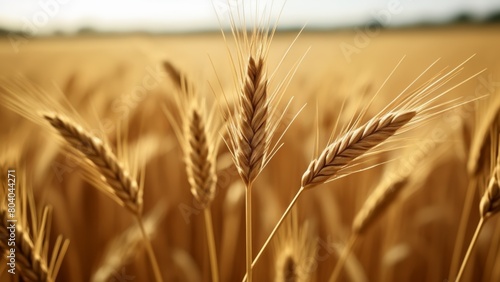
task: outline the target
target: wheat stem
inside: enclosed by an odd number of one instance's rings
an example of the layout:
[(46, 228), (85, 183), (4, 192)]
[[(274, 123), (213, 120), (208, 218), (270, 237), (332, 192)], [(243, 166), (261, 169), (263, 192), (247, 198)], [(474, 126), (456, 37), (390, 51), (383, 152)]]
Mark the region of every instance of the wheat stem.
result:
[(468, 261), (473, 248), (476, 243), (481, 230), (485, 221), (485, 217), (481, 217), (474, 234), (469, 245), (467, 252), (462, 262), (459, 272), (455, 281), (459, 282), (463, 274)]
[(353, 233), (350, 237), (347, 244), (342, 251), (342, 253), (328, 282), (332, 282), (337, 281), (343, 267), (353, 247), (356, 242), (358, 237), (358, 233)]
[(247, 184), (245, 198), (245, 211), (246, 233), (246, 277), (248, 277), (248, 281), (251, 282), (252, 280), (252, 221), (251, 210), (252, 200), (251, 196), (252, 184), (251, 182)]
[[(285, 211), (275, 226), (263, 245), (255, 258), (252, 263), (251, 266), (253, 268), (261, 256), (268, 245), (269, 244), (289, 213), (292, 209), (297, 201), (299, 197), (305, 189), (301, 187), (294, 197)], [(246, 281), (247, 277), (245, 276), (242, 281)]]
[(160, 269), (153, 249), (149, 238), (144, 227), (143, 221), (141, 217), (138, 215), (136, 215), (136, 219), (140, 228), (142, 235), (143, 236), (146, 249), (154, 274), (155, 278), (155, 281), (159, 282), (163, 282)]
[(465, 239), (466, 231), (469, 220), (470, 214), (472, 207), (474, 196), (476, 183), (476, 179), (474, 176), (474, 180), (470, 182), (466, 192), (464, 207), (460, 218), (459, 227), (457, 232), (457, 236), (454, 247), (453, 252), (451, 265), (448, 277), (453, 277), (457, 272), (464, 243)]
[(204, 209), (205, 226), (207, 235), (207, 240), (209, 252), (211, 272), (213, 282), (218, 282), (219, 280), (219, 275), (217, 257), (217, 253), (215, 245), (214, 233), (213, 228), (211, 209), (208, 207)]

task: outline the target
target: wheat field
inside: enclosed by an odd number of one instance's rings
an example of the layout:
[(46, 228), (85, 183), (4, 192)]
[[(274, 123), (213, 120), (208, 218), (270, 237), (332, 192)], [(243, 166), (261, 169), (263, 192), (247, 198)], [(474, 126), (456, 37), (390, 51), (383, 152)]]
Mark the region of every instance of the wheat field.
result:
[[(43, 255), (27, 254), (28, 266), (17, 263), (23, 281), (49, 281), (56, 273), (58, 281), (241, 281), (247, 272), (252, 281), (454, 281), (479, 222), (481, 226), (460, 281), (500, 281), (500, 238), (498, 174), (498, 147), (500, 76), (498, 24), (381, 30), (367, 35), (362, 29), (352, 31), (314, 32), (293, 32), (276, 32), (268, 49), (262, 47), (270, 38), (263, 33), (252, 38), (256, 46), (224, 41), (220, 33), (177, 35), (126, 35), (29, 38), (15, 49), (7, 37), (0, 38), (1, 142), (2, 187), (6, 187), (7, 169), (16, 168), (17, 178), (26, 177), (16, 188), (34, 196), (17, 205), (36, 209), (38, 215), (28, 215), (26, 248)], [(287, 216), (263, 253), (258, 253), (286, 210)], [(37, 232), (48, 232), (42, 250), (36, 250)], [(8, 273), (4, 255), (0, 280), (18, 279)], [(253, 257), (260, 256), (250, 273), (249, 246)], [(251, 222), (245, 208), (251, 194)], [(48, 224), (36, 223), (37, 218), (50, 218)], [(2, 231), (2, 243), (8, 236)]]

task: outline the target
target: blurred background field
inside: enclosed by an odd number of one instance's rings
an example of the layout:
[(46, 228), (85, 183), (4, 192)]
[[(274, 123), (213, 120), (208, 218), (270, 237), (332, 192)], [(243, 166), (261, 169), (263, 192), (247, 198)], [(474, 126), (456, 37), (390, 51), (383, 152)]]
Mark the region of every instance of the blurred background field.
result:
[[(174, 94), (172, 83), (162, 67), (162, 61), (169, 61), (188, 74), (210, 99), (222, 89), (231, 97), (232, 77), (226, 46), (219, 32), (168, 35), (124, 34), (88, 34), (40, 37), (26, 37), (15, 46), (8, 35), (0, 38), (0, 76), (14, 79), (20, 75), (44, 89), (47, 95), (63, 95), (92, 128), (104, 127), (107, 137), (115, 146), (117, 127), (128, 126), (130, 144), (143, 139), (146, 161), (145, 214), (159, 204), (166, 207), (166, 214), (152, 240), (166, 281), (211, 281), (202, 213), (196, 208), (186, 178), (181, 150), (161, 107), (169, 102)], [(305, 31), (299, 36), (275, 74), (277, 82), (284, 77), (296, 61), (305, 56), (285, 93), (285, 99), (294, 96), (291, 113), (307, 104), (283, 138), (284, 145), (254, 185), (254, 253), (258, 250), (300, 185), (300, 179), (311, 159), (315, 142), (316, 114), (319, 118), (320, 148), (325, 145), (334, 126), (343, 100), (348, 97), (340, 123), (346, 123), (359, 108), (366, 104), (403, 57), (403, 61), (381, 91), (368, 116), (375, 114), (439, 57), (434, 73), (446, 66), (455, 66), (475, 54), (459, 78), (464, 79), (484, 69), (482, 73), (450, 93), (450, 97), (498, 95), (500, 90), (500, 24), (465, 24), (434, 27), (411, 27), (387, 29), (372, 26), (332, 31)], [(447, 281), (449, 268), (468, 181), (466, 169), (467, 156), (477, 108), (467, 106), (454, 114), (440, 117), (412, 132), (412, 142), (431, 140), (436, 131), (445, 132), (442, 140), (433, 144), (432, 152), (415, 173), (417, 178), (354, 250), (343, 277), (344, 281)], [(107, 245), (135, 221), (111, 200), (82, 180), (78, 168), (65, 157), (52, 135), (7, 109), (0, 110), (0, 141), (10, 154), (20, 156), (39, 205), (46, 203), (55, 207), (51, 235), (61, 234), (72, 240), (57, 281), (88, 281), (98, 268)], [(391, 163), (343, 179), (306, 192), (298, 204), (300, 222), (310, 221), (319, 248), (312, 281), (324, 281), (330, 274), (337, 259), (335, 248), (347, 239), (353, 217)], [(218, 159), (219, 191), (212, 205), (218, 254), (222, 281), (239, 281), (244, 274), (245, 252), (243, 191), (227, 150), (223, 146)], [(497, 215), (484, 227), (466, 273), (465, 281), (497, 281), (500, 277), (500, 220)], [(154, 281), (145, 253), (139, 250), (124, 267), (113, 272), (108, 281)], [(268, 60), (269, 74), (273, 71), (296, 36), (297, 31), (280, 31), (274, 37)], [(255, 281), (270, 281), (275, 275), (273, 251), (269, 249), (255, 268)], [(478, 220), (479, 191), (475, 197), (466, 237), (468, 243)], [(395, 151), (391, 157), (412, 153), (411, 149)]]

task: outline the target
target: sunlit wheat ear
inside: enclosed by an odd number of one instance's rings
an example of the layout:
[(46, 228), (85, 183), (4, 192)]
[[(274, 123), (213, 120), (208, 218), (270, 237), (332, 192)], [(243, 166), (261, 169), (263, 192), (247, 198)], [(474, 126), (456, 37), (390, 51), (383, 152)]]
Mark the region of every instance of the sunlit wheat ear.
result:
[(397, 130), (404, 126), (416, 115), (416, 111), (390, 113), (378, 118), (374, 118), (364, 125), (348, 132), (340, 137), (324, 149), (318, 158), (312, 161), (302, 178), (302, 187), (307, 188), (311, 188), (328, 180), (335, 177), (338, 171), (344, 168), (352, 161), (366, 153), (369, 150), (379, 145), (387, 139), (395, 134)]
[(247, 69), (247, 76), (244, 83), (244, 87), (240, 99), (240, 111), (237, 126), (238, 136), (230, 135), (234, 144), (234, 154), (236, 166), (240, 175), (246, 184), (252, 183), (262, 170), (266, 159), (270, 142), (267, 130), (267, 125), (269, 117), (267, 90), (267, 80), (265, 71), (263, 57), (256, 60), (250, 56)]
[[(471, 100), (459, 99), (446, 99), (445, 95), (456, 88), (477, 76), (480, 72), (457, 82), (451, 83), (459, 74), (462, 70), (464, 65), (470, 58), (449, 71), (443, 74), (442, 71), (415, 89), (410, 91), (414, 84), (435, 65), (437, 61), (432, 64), (426, 69), (376, 115), (363, 125), (359, 125), (366, 114), (369, 107), (380, 91), (375, 94), (372, 99), (362, 110), (359, 116), (353, 118), (351, 122), (344, 128), (339, 136), (323, 150), (319, 156), (311, 162), (302, 179), (302, 188), (310, 188), (320, 184), (349, 174), (348, 170), (362, 157), (374, 156), (381, 152), (394, 150), (388, 147), (384, 150), (379, 148), (389, 137), (403, 133), (419, 126), (442, 113), (484, 97), (478, 97)], [(396, 70), (400, 62), (385, 81), (382, 87)], [(340, 171), (345, 171), (341, 176)]]
[[(82, 127), (66, 117), (58, 115), (57, 113), (45, 113), (43, 116), (70, 146), (75, 154), (86, 158), (89, 162), (84, 162), (83, 167), (90, 175), (88, 180), (92, 182), (96, 187), (108, 195), (119, 204), (125, 207), (135, 215), (140, 215), (142, 211), (142, 190), (136, 181), (118, 160), (109, 147), (100, 139), (88, 132)], [(92, 172), (98, 172), (97, 174)]]
[[(222, 113), (226, 122), (228, 136), (225, 141), (233, 156), (234, 162), (239, 174), (246, 185), (251, 185), (281, 146), (280, 142), (284, 133), (296, 116), (288, 114), (288, 108), (292, 99), (281, 106), (283, 96), (303, 57), (299, 58), (284, 77), (278, 80), (275, 76), (276, 71), (280, 66), (287, 54), (286, 52), (275, 70), (268, 73), (268, 54), (277, 23), (270, 23), (272, 7), (268, 7), (268, 3), (242, 3), (237, 5), (237, 11), (230, 11), (229, 15), (231, 31), (235, 44), (236, 49), (232, 50), (222, 28), (222, 34), (228, 50), (229, 61), (232, 68), (234, 89), (230, 90), (238, 98), (233, 110), (228, 101), (232, 101), (221, 86), (221, 91), (214, 91), (216, 95), (222, 92), (225, 104), (221, 103)], [(248, 28), (247, 23), (253, 24), (252, 28)], [(263, 9), (261, 14), (257, 14), (261, 7)]]
[(310, 260), (314, 259), (317, 252), (316, 240), (313, 239), (314, 237), (311, 227), (307, 222), (299, 226), (297, 217), (294, 215), (285, 223), (285, 227), (278, 234), (274, 243), (275, 263), (274, 265), (275, 277), (274, 281), (279, 282), (289, 282), (287, 281), (302, 282), (309, 281), (314, 272), (313, 265)]
[(165, 113), (169, 119), (182, 148), (186, 166), (186, 170), (192, 194), (202, 206), (207, 207), (211, 203), (215, 196), (217, 179), (216, 168), (216, 161), (220, 140), (218, 133), (220, 127), (214, 109), (207, 113), (206, 103), (205, 99), (196, 90), (193, 82), (169, 62), (165, 62), (164, 67), (174, 83), (179, 93), (175, 94), (175, 102), (180, 119), (179, 121), (165, 108)]
[[(130, 261), (137, 253), (138, 249), (142, 247), (143, 236), (139, 227), (137, 224), (133, 224), (121, 234), (116, 237), (109, 243), (104, 251), (101, 261), (98, 268), (92, 276), (91, 281), (96, 282), (105, 281), (109, 281), (115, 273), (116, 273)], [(156, 207), (144, 217), (144, 227), (148, 238), (152, 238), (156, 232), (160, 223), (164, 217), (166, 212), (166, 208), (165, 204), (161, 203), (156, 205)]]
[[(6, 174), (2, 173), (1, 181), (4, 183), (0, 189), (0, 198), (5, 200), (0, 203), (0, 234), (2, 238), (9, 238), (10, 231), (6, 228), (11, 224), (6, 220), (12, 219), (16, 219), (16, 243), (15, 247), (16, 269), (16, 275), (20, 275), (24, 281), (55, 281), (65, 254), (69, 244), (69, 241), (62, 238), (62, 236), (58, 236), (51, 252), (49, 251), (50, 229), (50, 225), (52, 214), (52, 209), (47, 206), (39, 211), (35, 205), (33, 193), (30, 186), (26, 183), (25, 176), (21, 174), (24, 168), (16, 167), (9, 167), (8, 169), (17, 168), (16, 173), (16, 211), (15, 218), (10, 217), (7, 198), (8, 190)], [(0, 241), (0, 252), (5, 255), (12, 247), (6, 239)]]

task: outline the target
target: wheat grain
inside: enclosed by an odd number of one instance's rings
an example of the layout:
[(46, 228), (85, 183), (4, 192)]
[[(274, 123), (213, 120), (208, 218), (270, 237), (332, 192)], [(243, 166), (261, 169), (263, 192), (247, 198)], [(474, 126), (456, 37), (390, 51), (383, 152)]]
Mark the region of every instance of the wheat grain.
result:
[(86, 131), (81, 127), (68, 118), (53, 113), (43, 115), (44, 117), (74, 149), (82, 154), (89, 160), (100, 173), (111, 189), (101, 186), (98, 187), (107, 193), (117, 202), (128, 209), (135, 215), (140, 215), (142, 211), (142, 199), (141, 190), (136, 182), (118, 161), (116, 157), (108, 146), (100, 139)]
[(349, 163), (383, 142), (388, 138), (395, 134), (397, 130), (404, 126), (416, 115), (416, 111), (402, 111), (404, 112), (389, 113), (379, 118), (374, 118), (362, 126), (348, 132), (326, 147), (317, 159), (313, 160), (302, 177), (302, 188), (311, 188), (328, 180), (334, 177), (336, 173), (348, 165)]

